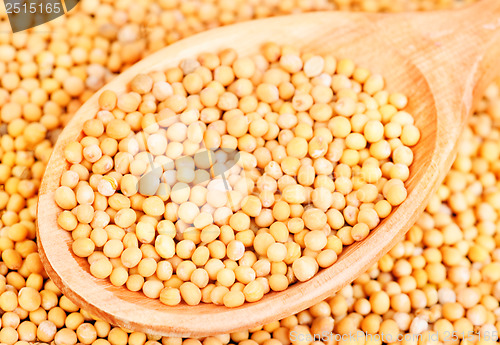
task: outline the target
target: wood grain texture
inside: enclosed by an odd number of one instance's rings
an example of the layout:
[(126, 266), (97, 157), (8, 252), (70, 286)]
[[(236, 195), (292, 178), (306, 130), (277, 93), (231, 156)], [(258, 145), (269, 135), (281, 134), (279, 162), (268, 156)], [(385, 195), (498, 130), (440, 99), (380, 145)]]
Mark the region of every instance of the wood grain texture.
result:
[[(350, 282), (372, 265), (403, 237), (421, 212), (452, 164), (456, 146), (475, 100), (500, 67), (496, 61), (500, 58), (500, 0), (484, 0), (478, 4), (464, 10), (414, 14), (375, 14), (324, 12), (286, 16), (243, 23), (212, 30), (175, 43), (141, 61), (113, 80), (84, 104), (61, 134), (51, 157), (40, 190), (38, 210), (38, 243), (42, 261), (50, 277), (72, 301), (104, 320), (128, 329), (156, 334), (176, 336), (204, 336), (245, 329), (291, 315), (324, 299)], [(120, 94), (124, 92), (127, 84), (136, 74), (169, 68), (176, 65), (183, 59), (207, 51), (217, 52), (221, 49), (231, 47), (243, 56), (257, 53), (261, 44), (270, 41), (283, 44), (293, 44), (307, 51), (351, 58), (360, 65), (385, 76), (389, 91), (403, 91), (409, 98), (408, 111), (416, 117), (416, 123), (423, 136), (414, 149), (415, 161), (411, 167), (411, 176), (407, 184), (409, 191), (408, 198), (364, 240), (347, 248), (332, 267), (321, 271), (309, 281), (295, 284), (283, 292), (266, 294), (260, 302), (246, 304), (236, 309), (210, 305), (168, 307), (139, 293), (112, 286), (107, 280), (97, 279), (90, 275), (88, 262), (71, 254), (71, 234), (59, 228), (56, 219), (60, 211), (54, 201), (54, 192), (67, 165), (62, 157), (65, 144), (80, 138), (82, 122), (95, 116), (98, 109), (97, 100), (102, 90), (111, 89)]]

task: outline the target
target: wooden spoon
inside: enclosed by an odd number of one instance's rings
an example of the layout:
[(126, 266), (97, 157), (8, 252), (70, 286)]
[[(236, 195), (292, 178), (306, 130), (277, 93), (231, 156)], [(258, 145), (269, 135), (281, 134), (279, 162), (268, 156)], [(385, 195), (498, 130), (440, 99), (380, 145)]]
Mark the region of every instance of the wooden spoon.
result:
[[(247, 22), (211, 30), (173, 44), (146, 58), (124, 72), (89, 99), (74, 116), (61, 134), (49, 162), (40, 190), (38, 209), (38, 242), (41, 259), (50, 278), (74, 302), (96, 316), (127, 329), (149, 333), (173, 336), (205, 336), (245, 329), (279, 319), (300, 311), (326, 298), (350, 282), (372, 265), (395, 244), (400, 240), (415, 221), (453, 163), (457, 142), (471, 112), (473, 104), (500, 67), (500, 0), (485, 0), (464, 10), (423, 13), (377, 14), (323, 12), (286, 16)], [(360, 65), (385, 76), (389, 91), (403, 91), (409, 98), (408, 111), (416, 116), (416, 124), (422, 132), (422, 138), (414, 150), (415, 158), (407, 186), (409, 190), (408, 198), (364, 240), (348, 247), (333, 266), (321, 271), (309, 281), (294, 284), (283, 292), (266, 294), (260, 302), (248, 303), (234, 309), (209, 304), (169, 307), (140, 293), (111, 285), (108, 280), (95, 278), (90, 274), (87, 260), (76, 257), (71, 251), (71, 234), (58, 227), (56, 219), (61, 210), (54, 203), (54, 191), (59, 185), (61, 174), (69, 167), (63, 156), (63, 149), (68, 143), (80, 139), (83, 121), (95, 116), (98, 109), (98, 98), (101, 91), (110, 89), (120, 94), (126, 91), (126, 85), (136, 74), (174, 67), (183, 59), (196, 56), (202, 52), (216, 52), (229, 47), (236, 49), (240, 55), (257, 54), (262, 44), (269, 41), (299, 46), (304, 51), (352, 58)]]

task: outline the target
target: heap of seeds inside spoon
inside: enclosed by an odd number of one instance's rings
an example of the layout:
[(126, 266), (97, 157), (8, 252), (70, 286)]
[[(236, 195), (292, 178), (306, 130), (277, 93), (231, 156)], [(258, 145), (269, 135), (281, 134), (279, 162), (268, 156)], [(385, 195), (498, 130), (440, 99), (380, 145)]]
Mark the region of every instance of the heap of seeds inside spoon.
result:
[(405, 185), (413, 158), (411, 147), (417, 144), (420, 134), (412, 116), (404, 110), (408, 101), (404, 94), (386, 92), (383, 77), (355, 65), (353, 61), (299, 51), (293, 47), (267, 43), (258, 56), (240, 57), (230, 48), (217, 54), (207, 53), (182, 61), (178, 67), (136, 76), (130, 83), (128, 92), (118, 95), (108, 90), (100, 95), (97, 116), (83, 124), (83, 138), (66, 146), (63, 154), (71, 166), (64, 173), (54, 199), (63, 210), (58, 217), (59, 226), (72, 233), (74, 254), (88, 258), (91, 273), (98, 278), (109, 278), (113, 285), (139, 291), (168, 305), (212, 303), (233, 307), (260, 300), (268, 291), (282, 291), (295, 282), (309, 280), (322, 268), (331, 266), (345, 247), (364, 238), (408, 196)]

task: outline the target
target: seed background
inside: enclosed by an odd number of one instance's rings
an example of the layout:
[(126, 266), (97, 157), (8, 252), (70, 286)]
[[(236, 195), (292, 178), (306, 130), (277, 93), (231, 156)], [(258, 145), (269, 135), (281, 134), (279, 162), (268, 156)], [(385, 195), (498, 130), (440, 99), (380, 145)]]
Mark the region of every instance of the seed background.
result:
[[(79, 106), (107, 81), (144, 56), (182, 38), (207, 29), (240, 21), (282, 14), (332, 9), (374, 11), (428, 10), (459, 7), (474, 1), (350, 0), (203, 0), (113, 1), (83, 0), (68, 15), (28, 31), (12, 35), (4, 7), (0, 7), (0, 189), (0, 343), (113, 344), (218, 345), (232, 343), (244, 345), (310, 345), (308, 334), (365, 332), (382, 335), (382, 340), (397, 340), (397, 334), (423, 334), (419, 342), (415, 337), (391, 344), (494, 344), (485, 335), (500, 331), (500, 161), (500, 82), (494, 83), (488, 88), (460, 142), (459, 153), (451, 171), (430, 202), (425, 212), (403, 240), (365, 274), (330, 298), (296, 315), (247, 331), (199, 339), (163, 338), (125, 330), (96, 319), (64, 297), (44, 273), (37, 252), (34, 225), (38, 188), (54, 143), (62, 128)], [(337, 342), (344, 344), (381, 344), (375, 337), (370, 340), (361, 337)], [(481, 335), (462, 340), (470, 332), (481, 332)], [(337, 341), (331, 337), (323, 343), (334, 345)], [(452, 340), (454, 332), (459, 339)]]

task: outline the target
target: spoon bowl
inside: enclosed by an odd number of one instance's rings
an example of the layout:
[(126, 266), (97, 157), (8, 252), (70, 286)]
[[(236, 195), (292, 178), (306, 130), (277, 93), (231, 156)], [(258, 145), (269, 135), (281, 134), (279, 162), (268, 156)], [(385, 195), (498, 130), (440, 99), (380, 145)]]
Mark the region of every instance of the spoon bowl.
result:
[[(494, 62), (500, 55), (500, 3), (495, 0), (486, 0), (467, 9), (420, 14), (375, 14), (323, 12), (278, 17), (242, 23), (207, 31), (169, 46), (142, 60), (114, 79), (88, 100), (77, 112), (61, 134), (51, 157), (41, 186), (38, 205), (37, 234), (40, 257), (50, 278), (71, 300), (97, 317), (130, 330), (169, 336), (198, 337), (243, 330), (288, 316), (323, 300), (359, 276), (399, 241), (414, 223), (452, 164), (456, 146), (474, 104), (484, 88), (500, 68), (500, 64)], [(112, 90), (119, 94), (126, 92), (126, 87), (135, 75), (174, 67), (185, 58), (194, 57), (203, 52), (217, 52), (225, 48), (234, 48), (241, 57), (256, 54), (263, 43), (270, 42), (298, 46), (303, 51), (349, 58), (385, 78), (388, 91), (406, 93), (410, 102), (405, 110), (415, 116), (415, 123), (422, 135), (414, 149), (414, 162), (410, 168), (410, 177), (406, 184), (409, 197), (366, 238), (346, 248), (333, 266), (322, 270), (308, 281), (293, 284), (283, 292), (266, 294), (260, 301), (232, 309), (211, 304), (167, 306), (140, 293), (113, 286), (108, 280), (92, 277), (86, 259), (75, 256), (71, 251), (72, 235), (58, 226), (57, 217), (61, 210), (54, 201), (54, 193), (67, 166), (62, 150), (67, 144), (82, 137), (82, 124), (95, 116), (98, 110), (98, 97), (105, 90)]]

